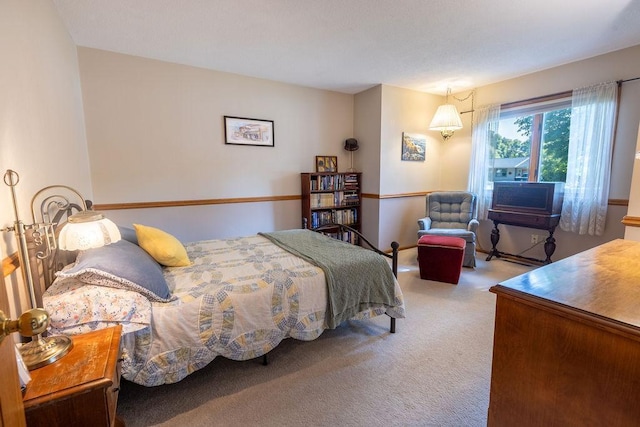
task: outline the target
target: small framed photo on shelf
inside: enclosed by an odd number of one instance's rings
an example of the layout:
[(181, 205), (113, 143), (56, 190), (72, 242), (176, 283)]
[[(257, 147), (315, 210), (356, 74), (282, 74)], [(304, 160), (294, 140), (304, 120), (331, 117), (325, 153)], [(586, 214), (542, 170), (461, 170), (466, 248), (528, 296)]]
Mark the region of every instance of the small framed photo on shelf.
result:
[(236, 117), (224, 116), (225, 144), (239, 145), (262, 146), (274, 147), (274, 122), (271, 120), (266, 120)]
[(337, 161), (337, 156), (316, 156), (316, 172), (338, 172)]

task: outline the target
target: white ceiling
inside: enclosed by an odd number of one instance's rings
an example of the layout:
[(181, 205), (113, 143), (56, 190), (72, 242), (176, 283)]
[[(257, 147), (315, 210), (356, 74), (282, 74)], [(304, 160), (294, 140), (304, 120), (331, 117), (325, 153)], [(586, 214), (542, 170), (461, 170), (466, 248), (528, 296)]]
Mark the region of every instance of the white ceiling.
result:
[(640, 44), (640, 0), (255, 0), (53, 0), (74, 41), (78, 45), (294, 84), (355, 94), (378, 83), (441, 94), (450, 86), (454, 92), (488, 84)]

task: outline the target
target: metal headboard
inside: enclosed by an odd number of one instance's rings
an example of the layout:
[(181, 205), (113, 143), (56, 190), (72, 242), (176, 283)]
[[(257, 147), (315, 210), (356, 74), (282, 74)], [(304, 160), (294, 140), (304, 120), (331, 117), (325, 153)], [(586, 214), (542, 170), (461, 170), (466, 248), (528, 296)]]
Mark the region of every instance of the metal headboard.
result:
[(59, 231), (69, 216), (80, 211), (89, 210), (92, 204), (81, 195), (76, 189), (63, 185), (52, 185), (39, 190), (32, 198), (31, 202), (32, 218), (34, 224), (51, 224), (42, 228), (45, 232), (38, 231), (29, 233), (28, 238), (28, 248), (35, 291), (37, 300), (42, 304), (42, 294), (54, 281), (56, 272), (75, 260), (77, 253), (58, 250), (56, 242)]

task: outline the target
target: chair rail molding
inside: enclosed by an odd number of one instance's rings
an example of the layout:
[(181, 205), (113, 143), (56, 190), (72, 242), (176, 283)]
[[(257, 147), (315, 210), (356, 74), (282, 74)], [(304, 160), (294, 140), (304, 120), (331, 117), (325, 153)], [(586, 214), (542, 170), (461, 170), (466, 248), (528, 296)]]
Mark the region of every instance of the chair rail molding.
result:
[(625, 215), (627, 216), (624, 216), (621, 222), (626, 226), (633, 227), (640, 227), (640, 217)]

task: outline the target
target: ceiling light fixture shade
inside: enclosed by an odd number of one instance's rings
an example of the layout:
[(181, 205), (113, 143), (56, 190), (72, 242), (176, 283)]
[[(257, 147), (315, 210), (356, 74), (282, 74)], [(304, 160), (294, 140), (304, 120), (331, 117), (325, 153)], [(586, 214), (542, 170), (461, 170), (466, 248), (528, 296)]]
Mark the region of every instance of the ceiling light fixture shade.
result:
[(121, 235), (117, 225), (100, 213), (92, 211), (82, 211), (70, 216), (67, 223), (61, 230), (58, 240), (58, 246), (60, 249), (70, 251), (91, 249), (115, 243), (121, 239)]
[(456, 107), (452, 104), (446, 104), (439, 106), (433, 118), (429, 127), (430, 130), (440, 131), (444, 140), (446, 140), (452, 136), (456, 130), (462, 129), (462, 121)]
[[(471, 113), (471, 125), (473, 130), (474, 95), (476, 90), (472, 90), (465, 98), (458, 98), (455, 96), (451, 95), (451, 89), (447, 88), (445, 104), (438, 107), (437, 111), (432, 120), (429, 127), (430, 130), (440, 131), (444, 141), (449, 139), (453, 135), (456, 130), (462, 129), (463, 125), (462, 126), (461, 114)], [(471, 106), (470, 110), (459, 113), (457, 109), (454, 105), (449, 103), (449, 98), (450, 96), (457, 101), (463, 102), (471, 98)]]

